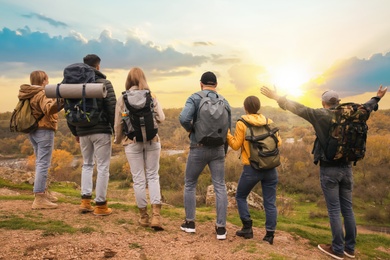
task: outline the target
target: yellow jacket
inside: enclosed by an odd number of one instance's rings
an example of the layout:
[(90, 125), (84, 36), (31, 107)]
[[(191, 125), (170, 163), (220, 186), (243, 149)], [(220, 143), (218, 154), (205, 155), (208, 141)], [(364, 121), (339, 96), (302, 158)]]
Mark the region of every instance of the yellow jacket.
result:
[[(237, 150), (241, 147), (241, 161), (243, 165), (250, 165), (249, 159), (250, 151), (249, 142), (245, 140), (245, 135), (247, 127), (243, 122), (239, 121), (236, 124), (235, 132), (233, 136), (229, 129), (227, 136), (227, 140), (229, 145), (233, 150)], [(250, 124), (256, 126), (266, 125), (266, 117), (261, 114), (248, 114), (240, 117)], [(278, 146), (282, 145), (282, 141), (278, 132), (277, 134), (278, 141)], [(268, 118), (268, 125), (274, 121)]]

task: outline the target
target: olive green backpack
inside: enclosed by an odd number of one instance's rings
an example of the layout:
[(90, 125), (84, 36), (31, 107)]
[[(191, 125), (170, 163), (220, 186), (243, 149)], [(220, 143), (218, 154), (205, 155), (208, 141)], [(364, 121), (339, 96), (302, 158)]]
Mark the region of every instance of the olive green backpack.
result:
[(241, 118), (237, 121), (242, 121), (247, 127), (245, 135), (245, 140), (249, 141), (250, 151), (250, 156), (249, 158), (251, 167), (258, 170), (261, 169), (271, 169), (276, 167), (280, 165), (280, 155), (278, 147), (278, 139), (276, 135), (279, 130), (277, 127), (272, 127), (272, 125), (268, 123), (268, 118), (266, 118), (266, 124), (261, 126), (255, 126), (248, 123), (243, 119)]

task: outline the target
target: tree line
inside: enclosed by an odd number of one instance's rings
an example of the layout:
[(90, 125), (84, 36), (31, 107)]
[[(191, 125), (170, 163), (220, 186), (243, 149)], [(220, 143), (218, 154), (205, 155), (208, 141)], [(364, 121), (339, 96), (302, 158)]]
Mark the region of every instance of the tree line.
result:
[[(281, 156), (282, 164), (278, 167), (279, 177), (279, 193), (299, 194), (303, 201), (318, 202), (322, 197), (319, 182), (319, 171), (318, 166), (314, 165), (311, 150), (315, 137), (313, 127), (304, 120), (279, 108), (263, 107), (261, 112), (267, 117), (271, 118), (280, 129), (281, 136), (284, 142), (281, 148)], [(380, 110), (372, 113), (367, 123), (369, 127), (366, 157), (354, 167), (354, 198), (361, 200), (367, 220), (383, 223), (390, 223), (390, 179), (387, 175), (390, 168), (390, 110)], [(182, 205), (182, 193), (184, 182), (184, 172), (189, 142), (188, 133), (181, 127), (178, 119), (181, 109), (164, 109), (166, 120), (158, 127), (163, 150), (185, 150), (184, 154), (170, 156), (162, 153), (160, 164), (160, 180), (164, 198), (173, 204)], [(52, 179), (58, 181), (71, 181), (80, 182), (81, 165), (79, 145), (68, 129), (64, 115), (60, 111), (59, 116), (59, 125), (55, 140), (55, 147), (50, 174)], [(34, 162), (32, 146), (25, 134), (10, 133), (9, 128), (10, 112), (0, 113), (0, 157), (17, 158), (28, 158), (28, 166), (30, 170), (34, 169)], [(122, 146), (113, 144), (113, 156), (110, 169), (111, 179), (121, 181), (123, 187), (131, 186), (131, 180), (130, 167), (126, 160)], [(240, 164), (239, 151), (229, 150), (226, 159), (226, 181), (238, 181), (242, 168)], [(198, 192), (201, 196), (199, 203), (204, 202), (207, 187), (211, 182), (207, 167), (199, 179)], [(232, 108), (232, 132), (238, 118), (244, 113), (243, 108)], [(259, 186), (255, 191), (261, 194), (261, 190)], [(285, 142), (288, 138), (294, 142)]]

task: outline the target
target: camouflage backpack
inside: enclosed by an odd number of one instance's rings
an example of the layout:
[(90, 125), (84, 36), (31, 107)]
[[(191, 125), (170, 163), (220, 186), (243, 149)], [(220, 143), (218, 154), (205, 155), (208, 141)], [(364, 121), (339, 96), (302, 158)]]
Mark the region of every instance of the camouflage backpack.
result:
[(356, 162), (364, 158), (366, 150), (366, 143), (368, 127), (366, 123), (370, 115), (366, 108), (362, 104), (350, 103), (343, 103), (332, 109), (333, 115), (327, 146), (324, 153), (329, 160), (343, 160), (353, 162), (356, 166)]

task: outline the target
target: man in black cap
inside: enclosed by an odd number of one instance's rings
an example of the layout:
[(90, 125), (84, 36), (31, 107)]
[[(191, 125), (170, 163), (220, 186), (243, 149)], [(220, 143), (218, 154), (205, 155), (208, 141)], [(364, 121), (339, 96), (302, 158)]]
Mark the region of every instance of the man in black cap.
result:
[(226, 234), (227, 198), (227, 194), (224, 175), (225, 151), (225, 147), (227, 131), (231, 124), (231, 109), (228, 102), (216, 91), (217, 83), (217, 79), (214, 73), (210, 72), (206, 72), (201, 76), (200, 83), (201, 91), (193, 94), (188, 98), (179, 118), (181, 124), (190, 134), (190, 150), (187, 161), (185, 176), (184, 203), (186, 215), (185, 221), (181, 226), (181, 230), (190, 233), (195, 233), (196, 188), (197, 183), (199, 176), (207, 164), (210, 170), (216, 198), (216, 206), (217, 216), (216, 227), (217, 239), (221, 240), (226, 239)]
[[(356, 224), (353, 209), (352, 200), (353, 178), (351, 163), (343, 159), (335, 160), (327, 158), (321, 144), (326, 144), (329, 136), (333, 115), (332, 109), (336, 107), (340, 101), (339, 96), (335, 91), (331, 90), (327, 91), (322, 94), (322, 104), (323, 108), (316, 109), (310, 108), (296, 102), (287, 99), (278, 95), (276, 90), (272, 90), (266, 87), (261, 87), (261, 93), (267, 97), (276, 100), (281, 108), (289, 111), (303, 118), (312, 124), (315, 130), (317, 138), (314, 143), (313, 153), (315, 164), (320, 164), (320, 182), (327, 206), (328, 213), (332, 234), (332, 244), (322, 244), (318, 245), (319, 249), (326, 254), (336, 259), (343, 259), (344, 255), (350, 258), (355, 258), (356, 230)], [(378, 103), (385, 94), (387, 89), (380, 86), (375, 97), (372, 98), (363, 105), (369, 113), (378, 109)], [(344, 221), (341, 222), (340, 211)], [(344, 222), (345, 236), (343, 230), (343, 222)]]

